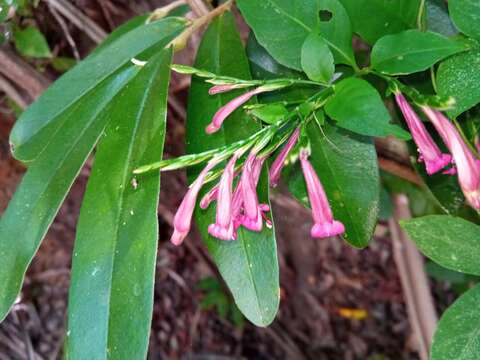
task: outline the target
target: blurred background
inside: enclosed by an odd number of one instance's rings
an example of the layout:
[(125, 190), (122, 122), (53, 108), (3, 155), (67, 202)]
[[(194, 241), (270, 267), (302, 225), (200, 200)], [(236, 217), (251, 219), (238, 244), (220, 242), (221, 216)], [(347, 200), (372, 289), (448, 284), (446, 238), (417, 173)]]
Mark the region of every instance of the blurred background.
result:
[[(277, 318), (269, 328), (257, 328), (245, 320), (232, 301), (197, 233), (193, 232), (183, 246), (176, 248), (169, 243), (174, 213), (186, 189), (186, 178), (183, 171), (163, 173), (159, 210), (160, 234), (156, 278), (155, 301), (149, 352), (150, 359), (423, 359), (428, 340), (422, 341), (422, 328), (431, 326), (417, 311), (427, 305), (439, 314), (476, 279), (448, 271), (428, 262), (424, 266), (418, 254), (408, 246), (392, 218), (427, 212), (430, 205), (411, 167), (405, 146), (390, 140), (377, 143), (385, 188), (382, 193), (381, 218), (370, 247), (361, 251), (345, 245), (340, 239), (314, 240), (309, 237), (310, 219), (308, 211), (287, 195), (281, 188), (271, 195), (275, 214), (280, 267), (281, 303)], [(9, 152), (8, 136), (17, 116), (54, 80), (87, 55), (108, 33), (128, 19), (166, 4), (172, 1), (82, 0), (22, 0), (15, 11), (4, 4), (1, 8), (0, 59), (0, 212), (5, 209), (25, 169)], [(28, 271), (21, 296), (10, 315), (0, 325), (0, 360), (62, 358), (71, 257), (77, 219), (91, 164), (90, 160), (81, 172)], [(174, 74), (170, 87), (168, 126), (165, 147), (165, 158), (184, 154), (184, 128), (186, 103), (190, 78)], [(186, 49), (176, 55), (175, 63), (192, 64), (200, 38), (198, 33)], [(418, 293), (413, 285), (427, 273), (427, 288), (433, 296), (433, 300)], [(187, 15), (194, 18), (204, 11), (197, 1), (191, 1), (194, 11)], [(392, 201), (390, 194), (399, 192), (409, 195), (410, 207), (402, 197)], [(248, 28), (237, 15), (243, 38), (248, 38)]]

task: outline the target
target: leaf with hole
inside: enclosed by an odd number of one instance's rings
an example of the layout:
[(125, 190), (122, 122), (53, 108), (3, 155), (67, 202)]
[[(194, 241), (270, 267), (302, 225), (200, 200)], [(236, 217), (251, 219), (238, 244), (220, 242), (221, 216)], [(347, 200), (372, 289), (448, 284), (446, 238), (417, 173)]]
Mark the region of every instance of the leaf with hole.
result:
[(371, 57), (372, 67), (376, 70), (388, 75), (397, 75), (408, 74), (426, 70), (441, 60), (456, 53), (467, 50), (467, 45), (459, 41), (453, 40), (436, 33), (430, 32), (421, 32), (417, 30), (409, 30), (397, 34), (384, 36), (376, 42), (372, 50)]
[(422, 253), (445, 268), (465, 273), (476, 275), (480, 275), (480, 226), (463, 219), (455, 217), (443, 215), (431, 215), (423, 217), (401, 222), (401, 225), (416, 244)]
[[(344, 223), (346, 230), (345, 240), (354, 247), (362, 248), (368, 245), (376, 225), (379, 206), (379, 191), (380, 187), (376, 154), (372, 139), (354, 134), (326, 123), (322, 132), (315, 122), (310, 122), (307, 129), (307, 134), (309, 139), (312, 152), (310, 160), (324, 187), (332, 208), (334, 217)], [(305, 183), (298, 162), (287, 176), (288, 187), (292, 194), (306, 206), (309, 206)]]
[(135, 180), (134, 187), (132, 171), (140, 165), (161, 160), (164, 137), (169, 78), (172, 49), (165, 49), (155, 56), (114, 100), (109, 115), (110, 121), (98, 146), (91, 175), (83, 201), (78, 223), (74, 251), (69, 299), (68, 338), (68, 358), (104, 358), (111, 357), (121, 359), (146, 358), (153, 306), (153, 291), (158, 233), (157, 210), (160, 180), (159, 173), (149, 174)]
[(357, 67), (352, 46), (352, 31), (349, 17), (345, 9), (339, 0), (324, 0), (319, 2), (320, 5), (319, 12), (320, 21), (318, 25), (320, 35), (325, 39), (332, 51), (336, 63), (349, 65), (355, 68)]
[(388, 135), (394, 135), (402, 139), (410, 139), (410, 134), (398, 126), (390, 123), (390, 116), (380, 96), (374, 87), (362, 79), (352, 77), (343, 80), (337, 83), (334, 88), (335, 92), (325, 105), (325, 111), (332, 119), (336, 120), (338, 126), (362, 135), (384, 137)]
[[(265, 227), (260, 233), (253, 232), (240, 228), (236, 241), (221, 241), (210, 236), (207, 231), (208, 225), (215, 220), (215, 207), (213, 203), (208, 210), (197, 209), (195, 216), (201, 235), (231, 292), (238, 307), (249, 320), (258, 326), (266, 326), (272, 322), (278, 309), (279, 301), (279, 275), (274, 230)], [(252, 119), (241, 109), (236, 110), (225, 122), (217, 133), (208, 136), (204, 135), (206, 126), (216, 111), (234, 97), (245, 90), (211, 96), (207, 94), (209, 86), (203, 79), (193, 78), (189, 96), (187, 126), (187, 152), (196, 153), (221, 146), (244, 138), (261, 129), (260, 123)], [(195, 66), (218, 74), (246, 79), (250, 78), (248, 63), (239, 35), (235, 27), (234, 19), (231, 14), (227, 13), (212, 22), (204, 36), (198, 51)], [(259, 201), (268, 204), (268, 179), (265, 171), (261, 177), (258, 187)], [(191, 171), (188, 176), (191, 182), (199, 171)]]
[(308, 35), (317, 28), (319, 21), (319, 13), (320, 9), (318, 0), (291, 0), (287, 1), (279, 0), (266, 0), (262, 1), (250, 0), (238, 0), (237, 4), (244, 18), (255, 34), (257, 40), (280, 64), (297, 70), (301, 70), (301, 61), (300, 57), (302, 44)]

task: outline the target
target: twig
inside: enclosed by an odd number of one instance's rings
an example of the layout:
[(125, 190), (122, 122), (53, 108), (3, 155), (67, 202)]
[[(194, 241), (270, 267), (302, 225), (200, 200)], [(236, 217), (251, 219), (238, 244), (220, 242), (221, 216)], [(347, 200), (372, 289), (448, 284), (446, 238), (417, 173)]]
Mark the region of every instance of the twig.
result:
[(70, 46), (72, 50), (74, 56), (77, 61), (81, 60), (80, 59), (80, 55), (77, 48), (76, 44), (69, 31), (67, 25), (55, 8), (53, 6), (49, 5), (49, 9), (52, 14), (61, 27), (63, 32), (64, 32), (66, 39)]
[(418, 346), (417, 350), (422, 360), (428, 360), (428, 352), (436, 326), (437, 321), (437, 317), (427, 277), (424, 271), (424, 266), (423, 259), (415, 246), (399, 226), (398, 221), (401, 219), (407, 219), (411, 217), (408, 205), (408, 198), (404, 195), (395, 195), (393, 198), (395, 209), (394, 218), (389, 220), (389, 224), (393, 245), (393, 250), (395, 262), (398, 269), (404, 294), (411, 326)]
[(0, 49), (0, 72), (13, 83), (23, 90), (33, 99), (35, 99), (43, 93), (43, 92), (50, 83), (50, 81), (39, 73), (21, 58), (5, 47)]
[(2, 91), (22, 109), (25, 109), (28, 105), (28, 103), (24, 98), (12, 84), (5, 78), (1, 75), (0, 76), (0, 90)]
[(214, 9), (203, 16), (193, 21), (192, 25), (185, 30), (176, 38), (169, 44), (177, 51), (185, 48), (190, 37), (200, 28), (204, 25), (209, 23), (214, 18), (229, 10), (233, 4), (234, 0), (228, 0), (228, 1)]
[(99, 6), (106, 21), (109, 27), (110, 32), (111, 30), (112, 32), (115, 27), (115, 24), (107, 8), (105, 0), (98, 0), (96, 1)]
[(190, 7), (195, 14), (200, 17), (201, 16), (203, 16), (209, 13), (210, 11), (209, 7), (206, 5), (204, 1), (200, 0), (187, 0), (187, 2)]
[(66, 0), (48, 0), (46, 1), (73, 24), (83, 31), (93, 41), (98, 44), (107, 36), (107, 33), (88, 17), (80, 11), (72, 4)]
[(419, 175), (410, 168), (397, 162), (396, 161), (380, 157), (378, 159), (379, 167), (383, 170), (394, 175), (410, 182), (417, 185), (422, 186), (423, 182)]

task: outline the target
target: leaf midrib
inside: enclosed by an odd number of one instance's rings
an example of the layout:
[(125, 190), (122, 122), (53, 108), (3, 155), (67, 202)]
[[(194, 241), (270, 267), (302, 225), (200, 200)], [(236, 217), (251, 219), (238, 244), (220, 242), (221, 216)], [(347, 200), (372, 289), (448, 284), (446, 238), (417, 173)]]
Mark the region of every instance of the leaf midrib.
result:
[(311, 28), (304, 23), (298, 19), (289, 14), (282, 8), (273, 0), (267, 0), (272, 6), (273, 7), (278, 9), (282, 15), (283, 15), (292, 21), (296, 23), (305, 29), (309, 32), (313, 31), (312, 30)]
[[(142, 121), (145, 108), (145, 105), (150, 97), (152, 87), (152, 83), (156, 80), (156, 76), (152, 76), (151, 75), (149, 81), (145, 88), (144, 95), (140, 104), (136, 119), (134, 128), (131, 134), (131, 140), (129, 143), (127, 154), (125, 161), (124, 171), (122, 175), (121, 188), (119, 195), (119, 204), (116, 218), (114, 231), (115, 235), (112, 245), (111, 258), (111, 269), (108, 280), (109, 287), (108, 296), (108, 302), (106, 311), (108, 315), (108, 322), (106, 328), (106, 332), (107, 346), (105, 350), (108, 352), (110, 340), (109, 334), (111, 318), (110, 310), (112, 291), (112, 282), (116, 259), (116, 252), (119, 236), (120, 222), (123, 212), (123, 207), (125, 199), (124, 195), (127, 189), (127, 185), (130, 172), (129, 171), (134, 146), (136, 143), (136, 138), (140, 124)], [(152, 73), (155, 75), (159, 71), (157, 66), (157, 70)]]

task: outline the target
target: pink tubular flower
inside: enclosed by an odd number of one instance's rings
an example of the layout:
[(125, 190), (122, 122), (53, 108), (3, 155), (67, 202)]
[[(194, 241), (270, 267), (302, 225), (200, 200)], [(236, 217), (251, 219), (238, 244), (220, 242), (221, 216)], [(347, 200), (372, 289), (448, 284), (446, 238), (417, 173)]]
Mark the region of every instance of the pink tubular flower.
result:
[(480, 210), (480, 166), (478, 161), (453, 124), (441, 113), (428, 107), (422, 107), (424, 112), (433, 124), (443, 139), (453, 156), (458, 175), (459, 184), (469, 204), (475, 209)]
[(285, 164), (285, 161), (289, 153), (295, 145), (298, 140), (300, 133), (300, 128), (297, 128), (291, 136), (281, 151), (272, 164), (269, 171), (269, 176), (270, 186), (275, 187), (277, 186), (280, 179), (281, 172)]
[(203, 210), (207, 209), (212, 201), (216, 200), (218, 196), (218, 193), (219, 185), (217, 184), (209, 191), (203, 196), (199, 204), (200, 208)]
[(215, 114), (210, 124), (206, 128), (206, 133), (210, 134), (214, 133), (220, 129), (225, 119), (239, 107), (245, 103), (251, 98), (255, 95), (265, 91), (271, 91), (262, 87), (257, 88), (249, 91), (235, 98), (219, 109)]
[(308, 160), (308, 151), (302, 150), (300, 154), (300, 158), (302, 169), (306, 183), (310, 204), (311, 205), (314, 224), (311, 230), (311, 236), (315, 238), (324, 238), (342, 234), (345, 230), (344, 226), (341, 222), (334, 220), (332, 212), (322, 185), (310, 162)]
[(182, 202), (177, 211), (174, 218), (174, 231), (170, 240), (175, 245), (180, 246), (190, 230), (192, 216), (195, 206), (197, 197), (208, 173), (217, 163), (217, 162), (210, 161), (202, 171), (187, 192), (182, 201)]
[[(261, 211), (256, 191), (255, 166), (256, 162), (256, 154), (252, 152), (247, 158), (243, 167), (243, 170), (240, 181), (240, 185), (242, 193), (244, 213), (242, 219), (242, 225), (250, 230), (260, 232), (263, 224)], [(260, 169), (257, 170), (258, 175), (256, 177), (258, 177), (260, 173)]]
[(224, 240), (232, 240), (234, 229), (232, 215), (232, 184), (234, 176), (235, 164), (237, 159), (237, 155), (234, 155), (229, 161), (221, 178), (218, 189), (218, 196), (216, 214), (216, 223), (208, 225), (208, 233), (217, 238)]
[(420, 153), (419, 161), (424, 161), (427, 173), (431, 175), (439, 171), (450, 163), (452, 159), (451, 155), (442, 153), (426, 129), (422, 122), (401, 93), (399, 92), (395, 94), (396, 101), (402, 112), (409, 129)]

